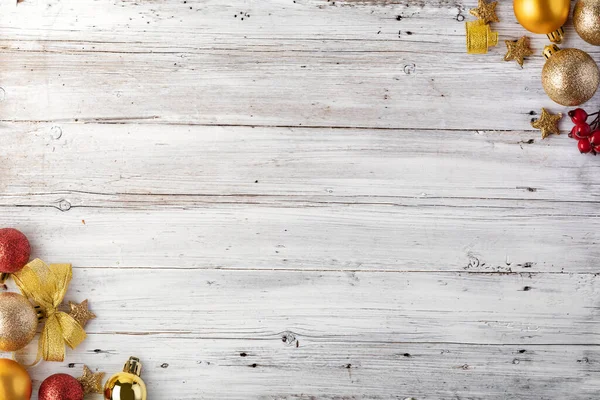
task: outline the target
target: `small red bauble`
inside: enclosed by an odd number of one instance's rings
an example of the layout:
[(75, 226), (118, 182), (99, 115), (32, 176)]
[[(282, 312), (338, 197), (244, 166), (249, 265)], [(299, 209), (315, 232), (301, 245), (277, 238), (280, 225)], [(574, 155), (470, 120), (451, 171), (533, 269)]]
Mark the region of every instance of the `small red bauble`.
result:
[(15, 273), (28, 263), (31, 249), (30, 244), (26, 236), (19, 231), (13, 228), (4, 228), (0, 230), (0, 273)]
[(588, 115), (586, 111), (580, 108), (577, 108), (577, 109), (569, 111), (568, 114), (574, 124), (584, 123), (587, 121)]
[(70, 375), (66, 374), (55, 374), (44, 380), (40, 387), (39, 392), (38, 400), (82, 400), (84, 397), (84, 391), (82, 386), (78, 380)]
[(581, 153), (588, 153), (592, 151), (592, 146), (590, 142), (587, 138), (585, 138), (578, 141), (578, 148)]

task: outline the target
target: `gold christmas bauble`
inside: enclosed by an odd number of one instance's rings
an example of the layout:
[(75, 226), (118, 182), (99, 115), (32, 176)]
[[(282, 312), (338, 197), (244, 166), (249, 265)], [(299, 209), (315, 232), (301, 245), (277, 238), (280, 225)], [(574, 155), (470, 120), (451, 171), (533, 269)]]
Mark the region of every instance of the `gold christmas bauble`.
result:
[(24, 347), (31, 342), (36, 333), (38, 324), (38, 316), (36, 311), (28, 299), (18, 293), (6, 292), (0, 295), (0, 351), (16, 351)]
[(542, 71), (542, 81), (543, 87), (548, 96), (555, 102), (564, 106), (576, 106), (586, 102), (593, 97), (600, 83), (600, 72), (597, 65), (589, 54), (581, 50), (572, 48), (559, 50), (556, 46), (547, 46), (544, 53), (548, 59), (545, 64)]
[(130, 357), (123, 369), (123, 372), (120, 372), (114, 375), (105, 383), (104, 390), (104, 400), (147, 400), (147, 391), (145, 383), (140, 377), (142, 365), (137, 357)]
[(573, 22), (575, 29), (581, 38), (587, 42), (594, 45), (600, 45), (600, 0), (579, 0), (575, 5), (573, 13)]
[[(559, 43), (562, 37), (562, 32), (561, 28), (568, 19), (570, 8), (570, 0), (514, 0), (513, 5), (515, 15), (519, 23), (526, 29), (534, 33), (543, 34), (548, 34), (551, 40)], [(559, 31), (557, 38), (553, 39), (552, 33)]]
[(0, 359), (0, 400), (30, 400), (32, 393), (32, 382), (30, 377), (26, 370), (21, 365), (14, 361), (9, 359)]

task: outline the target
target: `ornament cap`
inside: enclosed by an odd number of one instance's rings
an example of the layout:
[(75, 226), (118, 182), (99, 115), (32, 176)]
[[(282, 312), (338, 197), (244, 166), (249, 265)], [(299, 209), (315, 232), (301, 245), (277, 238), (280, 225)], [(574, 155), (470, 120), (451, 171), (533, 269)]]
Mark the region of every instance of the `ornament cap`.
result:
[(131, 356), (129, 359), (125, 364), (123, 370), (123, 372), (130, 373), (139, 376), (141, 375), (142, 365), (139, 359), (139, 358)]
[(547, 34), (548, 39), (553, 43), (557, 43), (558, 44), (562, 43), (562, 42), (564, 35), (564, 31), (563, 27), (560, 27), (560, 28), (554, 31)]
[(555, 54), (559, 51), (561, 50), (556, 44), (552, 44), (550, 45), (546, 45), (543, 51), (543, 54), (546, 59), (549, 59)]

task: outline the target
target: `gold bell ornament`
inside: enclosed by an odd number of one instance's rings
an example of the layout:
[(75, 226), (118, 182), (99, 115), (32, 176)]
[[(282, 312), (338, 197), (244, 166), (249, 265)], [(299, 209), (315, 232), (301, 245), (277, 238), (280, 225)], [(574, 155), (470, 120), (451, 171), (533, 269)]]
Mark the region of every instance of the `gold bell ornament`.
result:
[(42, 319), (42, 312), (39, 307), (34, 307), (30, 301), (25, 297), (17, 293), (10, 292), (0, 293), (0, 351), (13, 352), (21, 349), (28, 345), (33, 339), (37, 331), (38, 321)]
[(576, 31), (581, 38), (585, 41), (596, 46), (600, 45), (600, 0), (578, 0), (573, 11), (573, 23)]
[(564, 33), (562, 26), (565, 24), (568, 18), (570, 9), (570, 0), (514, 0), (513, 4), (515, 16), (520, 24), (526, 29), (531, 32), (539, 34), (546, 34), (552, 43), (561, 43)]
[(1, 358), (0, 361), (0, 400), (30, 400), (32, 393), (32, 382), (30, 377), (26, 370), (19, 364), (15, 361)]
[(147, 392), (145, 382), (140, 378), (142, 366), (138, 357), (130, 357), (124, 366), (123, 371), (116, 374), (109, 378), (104, 387), (104, 400), (147, 400)]
[(597, 65), (590, 55), (583, 51), (578, 49), (570, 48), (562, 50), (555, 45), (547, 45), (543, 53), (547, 60), (542, 71), (542, 82), (544, 90), (551, 99), (560, 105), (572, 107), (584, 103), (593, 97), (600, 83), (600, 72)]

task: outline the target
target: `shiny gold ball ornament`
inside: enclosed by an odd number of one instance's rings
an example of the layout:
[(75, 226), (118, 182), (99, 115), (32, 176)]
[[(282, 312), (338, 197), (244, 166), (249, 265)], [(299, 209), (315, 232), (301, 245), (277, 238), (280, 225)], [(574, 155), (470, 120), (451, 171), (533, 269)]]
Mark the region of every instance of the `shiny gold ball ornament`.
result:
[(600, 45), (600, 0), (579, 0), (575, 5), (573, 13), (573, 22), (575, 29), (580, 37), (587, 42), (596, 46)]
[(10, 352), (20, 350), (32, 341), (36, 333), (38, 324), (38, 314), (36, 310), (27, 298), (17, 293), (5, 292), (0, 295), (0, 351), (5, 351)]
[(578, 49), (570, 48), (561, 50), (555, 45), (549, 45), (544, 50), (544, 54), (547, 59), (542, 71), (542, 81), (543, 87), (548, 96), (555, 102), (564, 106), (576, 106), (586, 102), (593, 97), (600, 83), (600, 72), (597, 65), (590, 55), (583, 51)]
[(526, 29), (534, 33), (543, 34), (547, 34), (549, 39), (555, 43), (561, 43), (564, 32), (562, 27), (568, 19), (570, 8), (570, 0), (514, 0), (513, 4), (515, 16), (520, 24)]
[(130, 357), (124, 367), (123, 372), (120, 372), (114, 375), (105, 383), (104, 390), (104, 400), (147, 400), (147, 392), (145, 383), (140, 377), (142, 365), (137, 357)]
[(26, 370), (21, 365), (14, 361), (9, 359), (0, 359), (0, 400), (30, 400), (32, 393), (32, 382), (30, 377)]

